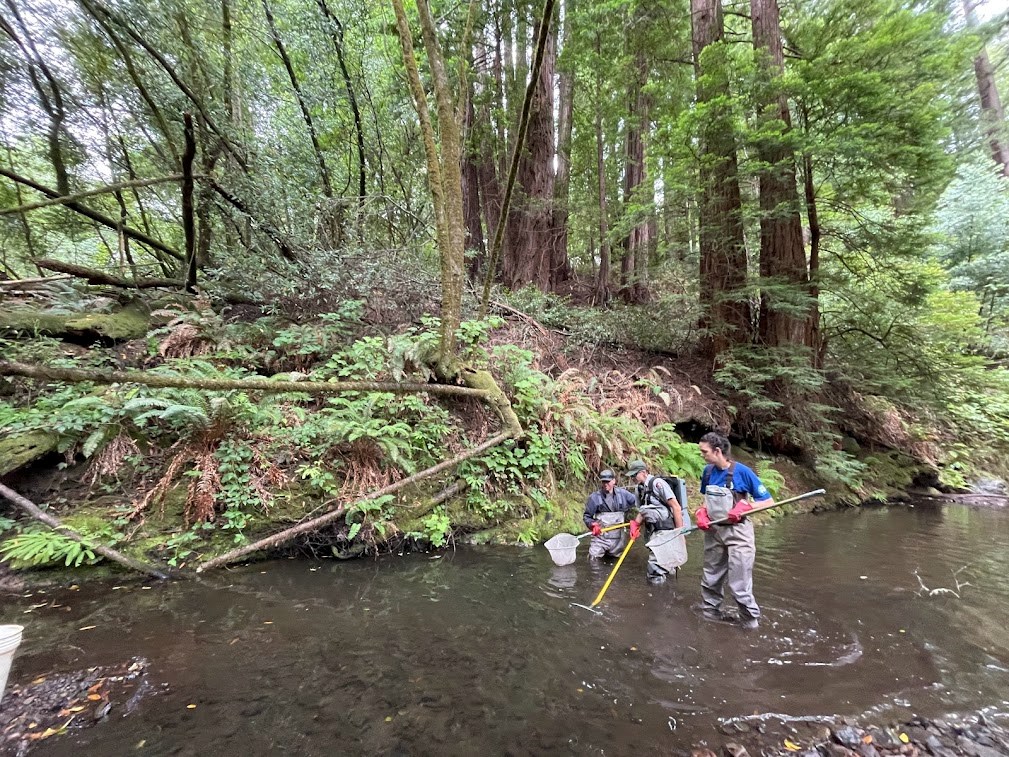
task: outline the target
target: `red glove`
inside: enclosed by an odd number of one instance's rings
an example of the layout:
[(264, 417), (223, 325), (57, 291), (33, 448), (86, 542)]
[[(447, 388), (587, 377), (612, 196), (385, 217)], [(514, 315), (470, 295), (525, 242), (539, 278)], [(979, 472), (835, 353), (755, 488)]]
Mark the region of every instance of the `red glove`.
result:
[(631, 541), (639, 537), (640, 531), (640, 524), (635, 520), (631, 520), (629, 525), (630, 537)]
[(699, 528), (706, 531), (711, 528), (711, 522), (706, 507), (702, 507), (696, 511), (695, 516), (696, 523)]
[(602, 525), (598, 522), (593, 522), (591, 529), (591, 534), (595, 537), (601, 536), (602, 532)]
[(739, 524), (744, 516), (745, 517), (746, 513), (753, 509), (753, 507), (747, 500), (741, 500), (729, 511), (726, 517), (728, 522), (731, 524)]

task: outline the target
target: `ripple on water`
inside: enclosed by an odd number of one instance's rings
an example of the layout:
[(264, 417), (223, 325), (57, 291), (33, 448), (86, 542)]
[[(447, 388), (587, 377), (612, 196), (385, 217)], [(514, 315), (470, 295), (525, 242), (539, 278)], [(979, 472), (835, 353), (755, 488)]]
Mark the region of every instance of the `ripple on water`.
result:
[[(1009, 578), (1003, 564), (1009, 551), (1009, 513), (949, 508), (879, 509), (778, 519), (757, 530), (756, 596), (764, 612), (758, 633), (702, 620), (698, 612), (701, 536), (688, 537), (689, 560), (677, 579), (655, 588), (644, 582), (645, 551), (632, 549), (596, 615), (570, 606), (591, 603), (613, 565), (590, 567), (583, 552), (572, 566), (555, 567), (544, 549), (468, 548), (432, 559), (427, 555), (343, 563), (282, 561), (239, 569), (197, 583), (112, 592), (99, 587), (55, 599), (72, 609), (31, 609), (31, 597), (0, 609), (13, 622), (31, 618), (32, 633), (13, 675), (32, 678), (48, 663), (100, 664), (125, 654), (151, 658), (151, 678), (169, 683), (168, 692), (141, 704), (130, 718), (114, 718), (67, 741), (40, 744), (37, 754), (126, 755), (142, 737), (152, 753), (327, 754), (337, 743), (341, 754), (608, 754), (664, 751), (674, 730), (677, 744), (713, 737), (720, 725), (754, 717), (813, 721), (837, 716), (883, 718), (908, 710), (927, 717), (986, 707), (994, 718), (1009, 712)], [(954, 587), (960, 578), (960, 597), (921, 590)]]

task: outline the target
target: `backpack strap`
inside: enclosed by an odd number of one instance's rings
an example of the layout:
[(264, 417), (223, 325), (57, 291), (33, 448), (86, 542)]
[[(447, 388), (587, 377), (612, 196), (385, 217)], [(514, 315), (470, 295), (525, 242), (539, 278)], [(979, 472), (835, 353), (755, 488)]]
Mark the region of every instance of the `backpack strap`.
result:
[[(666, 509), (671, 511), (667, 502), (661, 501), (654, 490), (654, 482), (657, 477), (653, 476), (649, 481), (645, 491), (645, 503), (647, 504), (653, 500), (666, 507)], [(675, 498), (675, 491), (674, 493), (674, 500)]]
[[(733, 501), (736, 502), (746, 498), (746, 493), (734, 491), (734, 473), (736, 462), (731, 460), (727, 471), (726, 488), (732, 492)], [(712, 463), (704, 467), (701, 480), (701, 488), (706, 489), (711, 477), (714, 466)]]

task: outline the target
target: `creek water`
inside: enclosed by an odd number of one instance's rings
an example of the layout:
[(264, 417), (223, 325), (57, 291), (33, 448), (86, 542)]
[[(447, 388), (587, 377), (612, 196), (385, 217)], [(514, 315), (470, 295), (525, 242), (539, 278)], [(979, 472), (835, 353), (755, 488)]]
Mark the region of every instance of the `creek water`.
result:
[(285, 560), (252, 564), (192, 582), (101, 584), (4, 600), (0, 620), (27, 626), (10, 683), (24, 683), (42, 673), (147, 657), (151, 690), (128, 716), (120, 706), (94, 727), (39, 742), (32, 755), (183, 754), (501, 755), (662, 753), (699, 743), (724, 744), (727, 726), (780, 717), (842, 717), (880, 724), (916, 714), (927, 717), (982, 711), (1004, 718), (1009, 704), (1009, 512), (920, 505), (777, 518), (758, 528), (755, 592), (765, 614), (758, 632), (701, 619), (698, 607), (701, 534), (688, 535), (690, 559), (676, 580), (655, 588), (644, 581), (645, 549), (632, 549), (596, 615), (571, 605), (591, 602), (611, 567), (593, 568), (583, 544), (576, 564), (557, 568), (544, 548), (477, 548), (348, 562)]

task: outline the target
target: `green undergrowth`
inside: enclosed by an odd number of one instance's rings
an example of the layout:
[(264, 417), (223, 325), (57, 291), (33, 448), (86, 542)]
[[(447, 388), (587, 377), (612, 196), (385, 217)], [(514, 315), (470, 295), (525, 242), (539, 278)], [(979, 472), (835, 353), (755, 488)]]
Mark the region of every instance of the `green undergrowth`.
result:
[[(55, 513), (85, 536), (137, 557), (155, 558), (176, 566), (196, 563), (340, 504), (350, 504), (345, 522), (313, 538), (313, 552), (326, 538), (345, 552), (348, 544), (362, 544), (368, 552), (409, 541), (440, 547), (462, 538), (530, 544), (579, 524), (586, 484), (601, 467), (618, 468), (634, 457), (649, 459), (656, 469), (697, 477), (702, 466), (695, 445), (684, 442), (669, 423), (650, 426), (619, 411), (604, 411), (584, 392), (586, 377), (551, 377), (535, 368), (535, 354), (512, 345), (486, 346), (501, 319), (463, 322), (458, 333), (461, 357), (470, 368), (490, 370), (506, 393), (525, 430), (524, 439), (508, 441), (396, 496), (362, 499), (382, 487), (455, 456), (499, 432), (500, 418), (477, 400), (382, 392), (349, 392), (333, 395), (153, 388), (134, 384), (67, 384), (18, 381), (16, 395), (0, 400), (0, 425), (22, 440), (46, 437), (64, 461), (68, 505)], [(432, 317), (394, 334), (373, 334), (360, 323), (361, 303), (351, 302), (308, 323), (291, 323), (274, 316), (243, 323), (225, 323), (209, 308), (183, 312), (145, 337), (134, 360), (149, 373), (197, 379), (277, 378), (320, 382), (350, 380), (431, 381), (439, 323)], [(86, 551), (79, 553), (39, 527), (22, 522), (9, 526), (4, 543), (15, 566), (52, 563), (86, 566), (99, 559)], [(70, 366), (102, 367), (112, 361), (97, 348), (80, 355), (65, 352), (56, 340), (4, 343), (5, 357)], [(457, 479), (465, 483), (461, 494), (435, 505), (434, 495)]]

